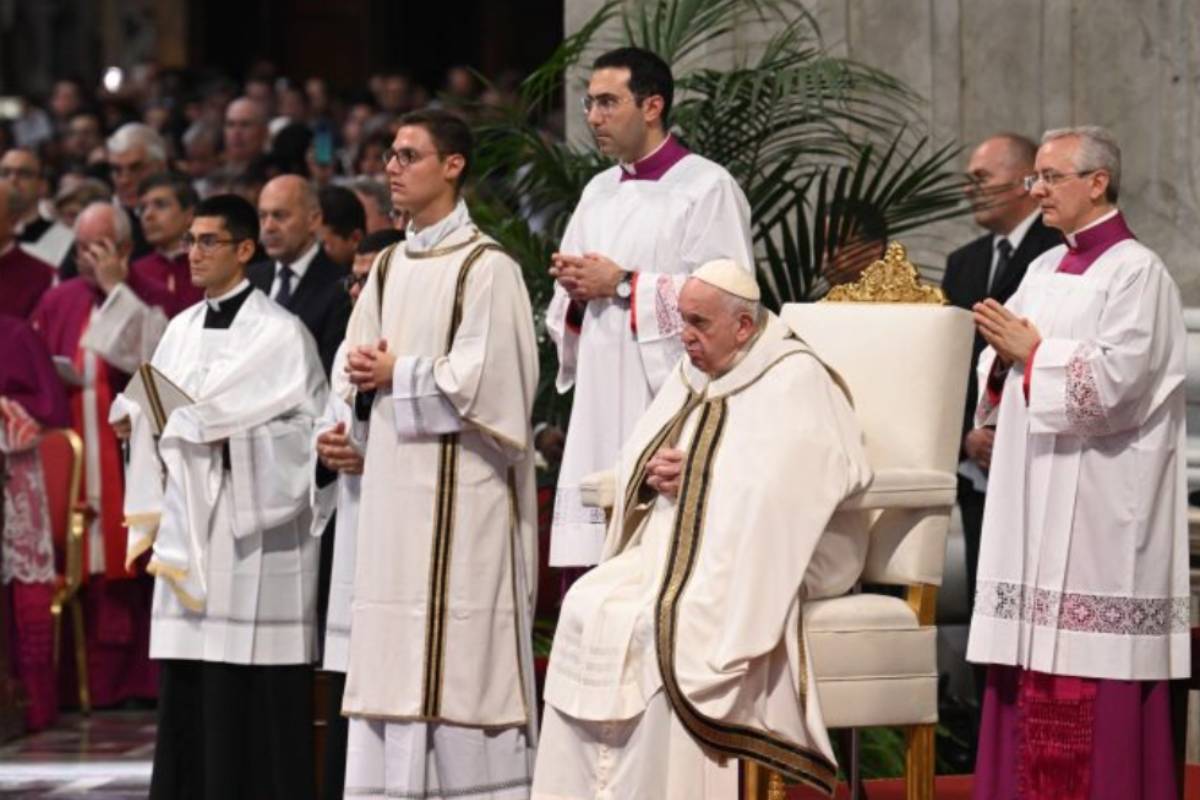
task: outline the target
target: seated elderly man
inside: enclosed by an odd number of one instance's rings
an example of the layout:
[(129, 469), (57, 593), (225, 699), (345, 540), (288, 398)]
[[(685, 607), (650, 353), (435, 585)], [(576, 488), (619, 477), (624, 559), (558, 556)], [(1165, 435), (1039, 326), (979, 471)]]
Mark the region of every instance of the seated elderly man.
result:
[(533, 798), (735, 798), (737, 790), (736, 758), (752, 758), (794, 779), (831, 791), (836, 770), (816, 696), (806, 692), (809, 671), (799, 632), (804, 601), (846, 592), (860, 574), (867, 550), (864, 520), (834, 511), (845, 498), (865, 488), (870, 479), (859, 428), (838, 378), (777, 317), (762, 310), (755, 280), (730, 260), (704, 264), (678, 295), (687, 360), (681, 362), (635, 428), (616, 470), (616, 499), (600, 565), (578, 581), (565, 598), (545, 687), (546, 713), (533, 786)]

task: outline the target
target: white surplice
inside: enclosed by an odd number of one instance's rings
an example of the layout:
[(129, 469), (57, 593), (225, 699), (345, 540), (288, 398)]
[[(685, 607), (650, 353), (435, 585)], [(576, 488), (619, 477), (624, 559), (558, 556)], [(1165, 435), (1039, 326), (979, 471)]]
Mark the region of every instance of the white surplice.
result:
[[(715, 755), (765, 759), (795, 779), (828, 785), (836, 770), (816, 695), (808, 691), (811, 669), (799, 636), (804, 600), (842, 594), (856, 582), (866, 558), (866, 519), (860, 514), (834, 513), (841, 500), (865, 487), (870, 478), (859, 427), (846, 398), (821, 362), (772, 314), (760, 336), (733, 370), (713, 380), (682, 362), (639, 422), (620, 459), (616, 474), (617, 498), (601, 564), (575, 582), (566, 597), (558, 623), (545, 686), (545, 700), (557, 719), (544, 734), (579, 738), (577, 744), (554, 743), (538, 756), (534, 798), (585, 798), (606, 790), (614, 797), (656, 797), (666, 773), (698, 780)], [(661, 446), (684, 449), (688, 465), (676, 500), (657, 495), (643, 486), (644, 464)], [(679, 746), (677, 725), (662, 721), (658, 695), (665, 695), (668, 713), (704, 748)], [(655, 741), (630, 730), (629, 720), (657, 727), (665, 738)], [(684, 796), (676, 784), (666, 796)], [(606, 743), (597, 751), (585, 739)]]
[(1190, 645), (1185, 430), (1186, 335), (1178, 290), (1158, 256), (1133, 238), (1114, 244), (1079, 275), (1056, 272), (1068, 249), (1060, 245), (1035, 260), (1007, 308), (1032, 322), (1042, 336), (1029, 373), (1014, 367), (1007, 375), (997, 409), (985, 391), (996, 353), (989, 347), (981, 355), (979, 425), (994, 418), (998, 424), (983, 525), (976, 597), (968, 650), (970, 661), (1017, 666), (1046, 673), (1106, 679), (1151, 680), (1188, 677)]
[(519, 266), (475, 227), (461, 202), (450, 216), (379, 255), (351, 318), (345, 343), (350, 348), (383, 340), (397, 357), (390, 390), (374, 393), (361, 493), (344, 714), (350, 718), (345, 791), (347, 797), (526, 797), (536, 737), (531, 638), (536, 568), (536, 517), (530, 412), (537, 381), (538, 362), (531, 309)]
[[(130, 534), (129, 561), (152, 547), (149, 569), (156, 577), (151, 633), (151, 657), (260, 665), (309, 663), (316, 657), (316, 584), (319, 540), (311, 536), (310, 484), (315, 465), (312, 431), (328, 390), (314, 341), (299, 321), (255, 289), (250, 291), (228, 329), (205, 328), (207, 303), (199, 303), (172, 320), (151, 362), (195, 401), (170, 414), (160, 440), (155, 442), (147, 413), (125, 394), (114, 402), (111, 419), (129, 416), (132, 424), (125, 507)], [(222, 451), (228, 444), (228, 469)]]
[(95, 353), (121, 371), (132, 374), (143, 363), (151, 359), (167, 327), (168, 319), (160, 307), (147, 303), (136, 295), (125, 283), (120, 283), (109, 293), (102, 304), (96, 309), (81, 341), (81, 346)]
[(635, 424), (684, 352), (678, 336), (682, 326), (677, 305), (678, 293), (689, 274), (711, 259), (730, 258), (751, 269), (754, 263), (748, 202), (727, 170), (696, 154), (687, 154), (656, 180), (622, 180), (623, 168), (615, 165), (588, 182), (558, 250), (573, 256), (595, 251), (638, 275), (630, 302), (607, 299), (588, 302), (578, 331), (567, 323), (570, 298), (557, 284), (544, 321), (558, 348), (559, 368), (556, 384), (560, 393), (575, 388), (572, 411), (556, 493), (550, 556), (552, 566), (584, 566), (598, 562), (606, 526), (601, 511), (581, 505), (579, 483), (588, 474), (610, 468)]
[[(319, 510), (313, 519), (313, 536), (321, 535), (332, 512), (336, 509), (333, 552), (323, 647), (322, 669), (345, 673), (348, 657), (355, 563), (358, 513), (362, 476), (340, 472), (331, 486), (319, 488), (314, 484), (313, 503)], [(354, 419), (353, 406), (344, 399), (348, 385), (344, 368), (346, 363), (346, 346), (344, 342), (335, 353), (331, 374), (331, 389), (324, 413), (317, 423), (313, 441), (321, 434), (341, 423), (349, 437), (349, 442), (360, 454), (365, 452), (367, 425)]]

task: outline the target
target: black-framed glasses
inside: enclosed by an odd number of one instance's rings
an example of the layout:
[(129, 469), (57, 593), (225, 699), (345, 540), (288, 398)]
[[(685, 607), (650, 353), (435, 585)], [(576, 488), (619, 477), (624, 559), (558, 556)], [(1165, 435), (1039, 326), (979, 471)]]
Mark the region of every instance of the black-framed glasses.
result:
[(411, 148), (397, 148), (387, 147), (382, 154), (382, 161), (385, 166), (395, 159), (400, 167), (405, 169), (435, 153), (421, 153)]
[(1026, 191), (1031, 191), (1039, 182), (1043, 183), (1049, 188), (1053, 188), (1061, 183), (1065, 180), (1072, 177), (1084, 177), (1098, 171), (1095, 169), (1069, 173), (1062, 173), (1051, 171), (1045, 171), (1025, 176), (1023, 180), (1023, 185)]
[(352, 291), (355, 287), (363, 287), (367, 281), (370, 273), (357, 274), (351, 273), (341, 278), (340, 282), (344, 290), (348, 293)]
[(182, 245), (189, 251), (194, 247), (198, 249), (203, 253), (210, 253), (216, 250), (219, 246), (228, 245), (237, 245), (242, 239), (228, 238), (222, 239), (213, 234), (202, 234), (199, 236), (194, 236), (190, 233), (185, 233), (181, 240)]

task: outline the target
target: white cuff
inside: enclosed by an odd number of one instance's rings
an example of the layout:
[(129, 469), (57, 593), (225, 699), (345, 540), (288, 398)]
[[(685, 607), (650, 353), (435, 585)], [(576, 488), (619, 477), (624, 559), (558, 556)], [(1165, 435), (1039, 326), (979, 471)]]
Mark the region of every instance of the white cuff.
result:
[(439, 390), (433, 374), (433, 359), (429, 357), (404, 356), (397, 359), (393, 370), (392, 395), (397, 434), (403, 438), (409, 438), (459, 432), (463, 427), (461, 416), (450, 401)]

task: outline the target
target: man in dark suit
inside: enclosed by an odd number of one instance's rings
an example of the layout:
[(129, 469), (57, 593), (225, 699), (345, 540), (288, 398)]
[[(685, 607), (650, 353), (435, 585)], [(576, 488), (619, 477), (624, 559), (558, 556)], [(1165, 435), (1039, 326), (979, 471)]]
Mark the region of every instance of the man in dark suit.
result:
[(260, 240), (270, 260), (250, 265), (246, 273), (250, 282), (300, 318), (316, 340), (321, 360), (328, 376), (337, 349), (343, 339), (350, 310), (349, 298), (342, 286), (342, 280), (349, 270), (336, 264), (324, 253), (319, 240), (321, 214), (316, 190), (306, 181), (297, 175), (283, 175), (273, 179), (264, 186), (259, 198)]
[[(1024, 176), (1033, 173), (1037, 144), (1022, 135), (1006, 133), (989, 137), (974, 150), (968, 163), (969, 193), (975, 222), (989, 232), (949, 255), (942, 285), (951, 303), (968, 310), (989, 296), (1005, 303), (1017, 289), (1030, 263), (1040, 254), (1062, 242), (1060, 233), (1043, 225), (1037, 199), (1032, 198), (1021, 184)], [(974, 427), (974, 413), (977, 396), (976, 360), (986, 344), (976, 332), (964, 416), (960, 460), (958, 498), (963, 521), (969, 600), (973, 606), (987, 472), (990, 466), (994, 429)]]

